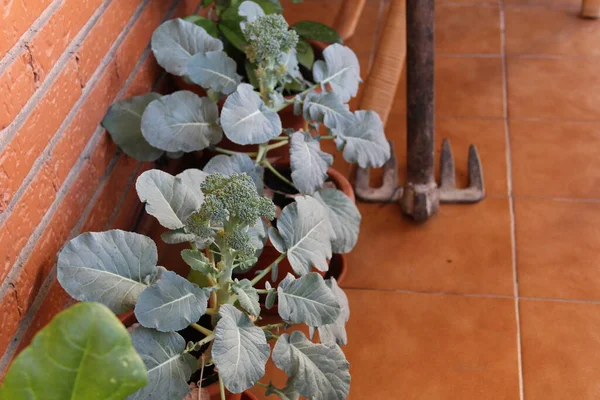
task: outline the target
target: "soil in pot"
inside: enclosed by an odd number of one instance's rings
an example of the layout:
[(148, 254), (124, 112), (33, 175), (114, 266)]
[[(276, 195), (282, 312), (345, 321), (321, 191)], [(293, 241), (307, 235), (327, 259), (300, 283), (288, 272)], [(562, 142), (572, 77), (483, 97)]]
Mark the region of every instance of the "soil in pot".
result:
[[(210, 397), (210, 400), (221, 400), (218, 382), (218, 377), (214, 369), (214, 365), (203, 368), (204, 369), (200, 386), (206, 389)], [(196, 342), (202, 340), (205, 336), (193, 328), (188, 327), (178, 332), (187, 342)], [(257, 400), (256, 396), (248, 391), (238, 394), (233, 394), (226, 390), (226, 400)], [(128, 328), (131, 328), (137, 321), (133, 310), (119, 316), (120, 321)], [(198, 324), (212, 329), (210, 316), (204, 314)], [(196, 384), (200, 381), (202, 371), (198, 370), (190, 378), (189, 383)], [(208, 349), (209, 344), (207, 344), (200, 349), (190, 353), (195, 357), (200, 357), (202, 353)]]

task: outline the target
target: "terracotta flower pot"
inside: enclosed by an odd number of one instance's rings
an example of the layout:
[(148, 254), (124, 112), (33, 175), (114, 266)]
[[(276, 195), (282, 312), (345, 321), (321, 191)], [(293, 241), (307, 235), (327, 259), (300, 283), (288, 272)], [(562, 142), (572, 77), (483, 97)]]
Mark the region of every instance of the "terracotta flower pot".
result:
[[(259, 400), (253, 394), (248, 391), (238, 394), (233, 394), (227, 391), (226, 392), (226, 400)], [(118, 317), (125, 327), (130, 328), (133, 324), (137, 323), (137, 320), (133, 310), (126, 313), (119, 315)], [(220, 391), (218, 383), (214, 383), (204, 387), (208, 392), (210, 396), (210, 400), (220, 400)]]

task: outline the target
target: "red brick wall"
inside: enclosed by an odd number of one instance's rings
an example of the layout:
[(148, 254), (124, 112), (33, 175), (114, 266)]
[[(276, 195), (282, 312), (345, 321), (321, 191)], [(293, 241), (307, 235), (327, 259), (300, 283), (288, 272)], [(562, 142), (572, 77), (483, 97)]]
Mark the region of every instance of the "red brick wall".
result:
[(28, 344), (34, 334), (71, 301), (56, 282), (56, 254), (68, 239), (84, 231), (96, 231), (114, 228), (131, 229), (139, 213), (139, 202), (133, 189), (135, 177), (152, 165), (139, 163), (121, 154), (99, 124), (110, 104), (118, 99), (147, 92), (157, 85), (161, 73), (148, 48), (151, 33), (165, 19), (188, 15), (197, 9), (201, 0), (0, 0), (0, 357), (0, 376), (19, 351)]

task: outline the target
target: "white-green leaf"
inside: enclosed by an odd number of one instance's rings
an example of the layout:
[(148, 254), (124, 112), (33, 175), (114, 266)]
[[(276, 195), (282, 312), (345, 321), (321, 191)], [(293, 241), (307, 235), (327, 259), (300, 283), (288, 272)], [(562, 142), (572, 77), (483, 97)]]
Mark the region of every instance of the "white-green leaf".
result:
[(222, 131), (218, 124), (218, 106), (207, 97), (201, 97), (189, 91), (179, 91), (154, 101), (148, 105), (142, 116), (141, 130), (144, 137), (152, 146), (171, 152), (190, 152), (204, 149), (219, 142), (222, 138)]
[(206, 32), (206, 30), (196, 24), (177, 18), (163, 23), (153, 32), (151, 43), (152, 50), (158, 63), (168, 72), (174, 75), (181, 76), (185, 75), (186, 71), (186, 64), (192, 56), (200, 52), (219, 51), (223, 49), (223, 43)]
[(280, 283), (277, 290), (278, 296), (278, 310), (279, 314), (283, 320), (295, 323), (304, 323), (312, 327), (316, 327), (324, 325), (330, 324), (336, 321), (340, 313), (340, 306), (335, 295), (332, 291), (326, 284), (322, 276), (315, 272), (311, 272), (297, 279), (294, 278), (292, 274), (288, 274)]
[(184, 261), (190, 266), (192, 270), (198, 271), (206, 275), (210, 274), (214, 271), (211, 264), (209, 260), (202, 251), (189, 249), (185, 249), (181, 251), (181, 255)]
[(346, 194), (339, 190), (330, 188), (323, 188), (313, 196), (322, 203), (328, 210), (328, 215), (336, 237), (332, 244), (332, 252), (342, 254), (350, 252), (355, 246), (357, 241), (362, 217), (358, 209), (355, 204)]
[(300, 331), (295, 331), (291, 335), (285, 334), (280, 336), (273, 350), (273, 360), (276, 366), (286, 372), (289, 378), (288, 386), (307, 398), (314, 400), (342, 400), (347, 398), (350, 387), (349, 365), (340, 347), (336, 345), (315, 344), (311, 342)]
[(318, 326), (320, 341), (325, 344), (332, 345), (336, 344), (341, 345), (347, 345), (347, 335), (345, 327), (350, 315), (349, 302), (347, 297), (343, 290), (338, 285), (335, 278), (331, 278), (326, 281), (326, 283), (332, 291), (336, 297), (341, 309), (338, 318), (331, 324), (320, 326)]
[(314, 121), (325, 124), (325, 126), (331, 129), (335, 128), (339, 126), (343, 126), (353, 119), (353, 115), (349, 110), (349, 106), (343, 103), (335, 92), (318, 93), (312, 92), (305, 97), (303, 104), (303, 115), (305, 120), (310, 121)]
[(269, 357), (270, 349), (262, 329), (254, 325), (248, 316), (231, 305), (226, 304), (220, 307), (219, 314), (221, 318), (215, 328), (215, 338), (212, 349), (212, 357), (226, 388), (233, 393), (240, 393), (254, 385), (265, 373), (265, 366)]
[(283, 253), (286, 251), (286, 246), (282, 237), (277, 229), (272, 226), (268, 228), (268, 233), (269, 239), (275, 248), (278, 252)]
[(265, 389), (265, 396), (270, 396), (271, 394), (275, 394), (279, 396), (280, 400), (299, 400), (299, 394), (289, 386), (287, 386), (283, 389), (279, 389), (271, 384)]
[(184, 227), (184, 223), (188, 216), (199, 209), (202, 203), (202, 199), (198, 197), (194, 190), (187, 186), (182, 179), (173, 176), (161, 170), (150, 170), (141, 174), (136, 181), (136, 190), (141, 201), (146, 203), (146, 212), (156, 218), (162, 226), (175, 230)]
[(239, 16), (243, 17), (247, 21), (241, 21), (240, 25), (243, 31), (245, 22), (251, 22), (255, 20), (260, 17), (265, 15), (265, 13), (261, 6), (256, 3), (252, 1), (244, 1), (239, 5), (238, 12)]
[(228, 56), (224, 51), (214, 51), (212, 52), (200, 53), (196, 54), (188, 61), (187, 68), (187, 75), (191, 81), (203, 87), (203, 88), (212, 90), (218, 93), (229, 94), (236, 90), (237, 86), (241, 81), (241, 77), (236, 72), (236, 62)]
[(338, 128), (333, 129), (333, 133), (338, 136), (336, 139), (339, 147), (343, 149), (343, 156), (345, 160), (352, 163), (357, 163), (361, 168), (380, 167), (389, 159), (391, 150), (388, 141), (386, 140), (382, 121), (376, 112), (360, 110), (354, 113), (354, 118), (347, 124)]
[(298, 190), (302, 193), (311, 195), (321, 188), (327, 177), (327, 171), (333, 163), (333, 156), (324, 152), (321, 150), (319, 141), (315, 140), (309, 133), (299, 131), (291, 134), (290, 145), (290, 153), (291, 177), (294, 184)]
[(221, 116), (221, 125), (225, 134), (232, 142), (243, 145), (264, 143), (280, 135), (282, 128), (281, 121), (277, 113), (272, 111), (266, 106), (257, 93), (255, 93), (251, 85), (243, 83), (238, 86), (236, 91), (228, 97), (224, 104)]
[(135, 309), (135, 314), (139, 323), (144, 327), (157, 329), (162, 332), (177, 331), (183, 329), (192, 323), (196, 323), (205, 312), (211, 291), (206, 288), (201, 288), (173, 272), (164, 270), (157, 281), (142, 292), (139, 297)]
[(323, 86), (330, 84), (333, 90), (345, 104), (353, 97), (357, 95), (359, 83), (362, 81), (360, 77), (360, 66), (357, 58), (354, 52), (348, 47), (337, 43), (327, 47), (323, 52), (324, 61), (320, 60), (315, 62), (313, 68), (313, 73), (315, 81), (320, 83)]
[(187, 233), (184, 228), (178, 229), (162, 233), (161, 238), (165, 243), (170, 244), (174, 244), (190, 242), (194, 241), (196, 238), (195, 234)]
[(263, 177), (264, 171), (263, 167), (255, 164), (253, 160), (246, 154), (236, 154), (231, 156), (225, 155), (218, 155), (211, 158), (206, 165), (203, 170), (206, 174), (219, 173), (227, 176), (236, 173), (245, 173), (251, 177), (257, 188), (258, 193), (262, 195), (264, 191)]
[(147, 94), (139, 96), (135, 96), (112, 104), (102, 122), (102, 126), (108, 131), (112, 139), (119, 147), (124, 152), (129, 156), (139, 161), (154, 161), (163, 155), (164, 151), (150, 145), (143, 136), (141, 132), (141, 121), (142, 115), (149, 103), (161, 97), (158, 93), (151, 92)]
[[(295, 197), (295, 202), (288, 205), (284, 208), (277, 222), (277, 227), (285, 249), (287, 249), (287, 257), (295, 273), (299, 275), (304, 275), (310, 272), (312, 266), (321, 271), (328, 271), (327, 259), (330, 259), (332, 254), (331, 243), (336, 237), (328, 218), (328, 213), (324, 206), (316, 199), (306, 196)], [(274, 240), (270, 232), (270, 238), (278, 250)]]
[(251, 281), (247, 279), (242, 279), (244, 280), (234, 282), (231, 287), (234, 292), (238, 297), (238, 300), (243, 309), (247, 311), (251, 315), (258, 317), (261, 311), (259, 301), (259, 296), (257, 291), (252, 285)]
[(146, 370), (143, 362), (132, 346), (130, 337), (125, 328), (112, 312), (99, 303), (78, 303), (54, 317), (51, 322), (36, 334), (30, 346), (20, 353), (10, 367), (0, 388), (0, 400), (25, 400), (40, 399), (49, 400), (80, 399), (91, 400), (122, 399), (146, 384)]
[(267, 294), (265, 302), (265, 305), (267, 309), (271, 309), (275, 303), (275, 302), (277, 298), (277, 293), (275, 289), (268, 288), (269, 292)]
[(248, 226), (248, 234), (250, 237), (250, 242), (253, 247), (257, 250), (262, 250), (266, 242), (267, 236), (267, 232), (266, 223), (262, 219), (258, 219), (256, 223), (252, 226)]
[(118, 230), (110, 230), (103, 232), (86, 232), (69, 241), (58, 255), (57, 270), (58, 280), (67, 293), (77, 300), (101, 302), (117, 314), (125, 313), (133, 308), (140, 294), (156, 277), (158, 270), (156, 265), (158, 257), (156, 245), (150, 238), (140, 234)]
[(126, 400), (171, 399), (183, 399), (191, 389), (187, 382), (191, 375), (196, 369), (197, 362), (196, 358), (184, 352), (186, 345), (184, 338), (175, 332), (165, 333), (142, 327), (136, 327), (131, 334), (133, 345), (145, 364), (148, 375), (148, 384)]
[(283, 52), (280, 55), (279, 63), (286, 66), (287, 70), (287, 74), (291, 77), (295, 79), (302, 79), (302, 75), (299, 68), (299, 64), (297, 56), (297, 52), (295, 48), (290, 49), (287, 53)]
[(199, 169), (187, 169), (175, 176), (177, 180), (178, 179), (191, 190), (192, 190), (196, 197), (203, 203), (204, 195), (201, 189), (201, 185), (208, 174)]

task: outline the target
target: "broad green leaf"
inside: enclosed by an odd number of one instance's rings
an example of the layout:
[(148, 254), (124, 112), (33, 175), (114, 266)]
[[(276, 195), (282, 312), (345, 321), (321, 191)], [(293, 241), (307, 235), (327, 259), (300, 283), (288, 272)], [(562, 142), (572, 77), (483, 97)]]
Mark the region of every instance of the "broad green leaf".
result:
[(142, 326), (156, 329), (161, 332), (178, 331), (183, 329), (192, 323), (196, 323), (205, 312), (211, 289), (201, 288), (173, 272), (164, 270), (157, 281), (142, 292), (139, 297), (135, 309), (135, 315)]
[(279, 314), (283, 320), (295, 323), (304, 323), (312, 327), (316, 327), (324, 325), (330, 324), (336, 321), (340, 313), (340, 306), (336, 297), (332, 291), (326, 284), (322, 276), (315, 272), (311, 272), (297, 279), (294, 278), (292, 274), (288, 274), (280, 283), (277, 290), (278, 296), (278, 310)]
[(342, 400), (347, 398), (350, 386), (349, 364), (339, 346), (335, 345), (315, 344), (311, 342), (300, 331), (295, 331), (291, 335), (285, 334), (280, 336), (273, 350), (273, 360), (276, 366), (284, 371), (289, 378), (287, 386), (295, 390), (302, 396), (315, 400)]
[(215, 1), (216, 0), (203, 0), (202, 3), (203, 7), (207, 7)]
[(297, 57), (300, 64), (310, 70), (313, 66), (315, 57), (314, 51), (311, 45), (307, 41), (300, 39), (296, 47), (297, 53)]
[(139, 161), (154, 161), (160, 157), (165, 151), (155, 148), (148, 143), (141, 133), (141, 121), (142, 115), (148, 104), (162, 96), (157, 93), (152, 92), (147, 94), (139, 96), (135, 96), (112, 104), (107, 113), (102, 121), (102, 125), (109, 133), (114, 142), (119, 146), (119, 148), (129, 156)]
[(88, 400), (123, 399), (146, 384), (147, 379), (143, 361), (132, 346), (128, 332), (115, 315), (103, 305), (96, 303), (79, 303), (58, 314), (49, 324), (36, 334), (31, 344), (13, 362), (4, 379), (4, 383), (0, 390), (0, 399), (9, 400), (28, 400), (35, 399), (54, 400), (75, 399)]
[(355, 112), (354, 118), (347, 124), (331, 131), (337, 136), (336, 142), (343, 151), (343, 156), (345, 160), (352, 163), (357, 163), (361, 168), (380, 167), (389, 159), (391, 150), (388, 141), (386, 140), (382, 122), (377, 112), (360, 110)]
[(191, 233), (187, 233), (184, 228), (178, 229), (162, 233), (161, 238), (165, 243), (170, 244), (174, 244), (190, 242), (194, 241), (197, 237)]
[(258, 317), (261, 311), (259, 301), (259, 296), (257, 291), (252, 285), (251, 281), (247, 279), (244, 279), (240, 281), (235, 281), (231, 286), (234, 293), (238, 296), (238, 300), (243, 309), (247, 311), (251, 315)]
[(277, 228), (283, 242), (276, 245), (270, 233), (271, 240), (277, 249), (282, 244), (287, 251), (287, 257), (294, 272), (298, 275), (308, 274), (313, 266), (321, 271), (328, 271), (328, 265), (327, 260), (332, 256), (331, 242), (336, 238), (329, 220), (327, 211), (318, 200), (307, 196), (300, 196), (295, 198), (295, 202), (288, 205), (284, 208), (277, 222)]
[(219, 142), (222, 138), (222, 131), (218, 124), (218, 106), (207, 97), (201, 97), (189, 91), (179, 91), (154, 101), (148, 105), (142, 116), (141, 130), (146, 140), (155, 147), (168, 151), (175, 152), (179, 151), (190, 152), (204, 149)]
[(355, 204), (346, 194), (339, 190), (330, 188), (323, 188), (313, 196), (322, 203), (328, 209), (328, 215), (336, 237), (332, 244), (332, 252), (342, 254), (350, 252), (357, 243), (361, 220), (361, 215)]
[(348, 299), (345, 293), (338, 285), (335, 278), (329, 278), (326, 282), (336, 297), (341, 308), (339, 316), (334, 323), (318, 327), (320, 340), (323, 344), (332, 345), (336, 344), (341, 345), (347, 345), (347, 335), (345, 327), (350, 316), (350, 312)]
[(312, 194), (321, 188), (327, 177), (327, 170), (333, 163), (333, 156), (324, 152), (321, 150), (319, 141), (315, 140), (309, 133), (299, 131), (291, 134), (290, 145), (290, 153), (291, 177), (294, 184), (301, 193), (308, 194)]
[(257, 93), (255, 93), (251, 85), (243, 83), (238, 86), (236, 91), (228, 97), (224, 104), (221, 116), (221, 123), (224, 133), (232, 142), (243, 145), (264, 143), (280, 135), (282, 130), (282, 126), (281, 121), (277, 113), (272, 111), (266, 106)]
[(184, 18), (185, 21), (191, 22), (205, 29), (207, 33), (216, 38), (218, 37), (218, 31), (216, 23), (200, 15), (193, 14), (195, 15), (190, 15)]
[(184, 261), (190, 266), (192, 270), (198, 271), (206, 275), (214, 272), (213, 268), (209, 260), (202, 251), (189, 249), (185, 249), (181, 251), (181, 255)]
[(323, 86), (330, 84), (333, 90), (345, 104), (353, 97), (357, 95), (359, 83), (362, 81), (360, 77), (360, 66), (357, 58), (354, 52), (349, 48), (340, 44), (334, 44), (327, 47), (323, 52), (324, 61), (320, 60), (315, 62), (313, 68), (313, 73), (315, 81), (320, 83)]
[(298, 34), (302, 39), (318, 41), (326, 43), (343, 43), (342, 39), (336, 31), (327, 25), (313, 21), (302, 21), (292, 25), (291, 29), (295, 30)]
[(132, 310), (141, 292), (154, 281), (159, 270), (156, 265), (158, 257), (156, 245), (150, 238), (136, 233), (119, 230), (110, 230), (103, 232), (86, 232), (69, 241), (58, 255), (57, 270), (58, 280), (67, 293), (77, 300), (99, 302), (105, 305), (115, 313), (119, 314)]
[(189, 61), (187, 65), (187, 74), (190, 80), (206, 89), (208, 89), (225, 94), (229, 94), (236, 90), (237, 86), (241, 81), (241, 77), (236, 72), (236, 64), (234, 60), (227, 56), (226, 52), (220, 51), (200, 53), (193, 56)]
[(310, 92), (305, 98), (303, 102), (303, 115), (305, 120), (309, 121), (313, 121), (326, 124), (324, 125), (331, 129), (338, 127), (346, 126), (354, 118), (347, 105), (342, 102), (335, 92), (330, 92), (322, 93)]
[(279, 0), (252, 0), (256, 3), (259, 4), (265, 13), (266, 14), (280, 14), (283, 12), (283, 8), (281, 5)]
[(184, 227), (184, 223), (189, 215), (198, 210), (202, 203), (202, 198), (198, 197), (196, 192), (185, 184), (183, 180), (160, 170), (150, 170), (141, 174), (136, 181), (136, 190), (141, 201), (146, 203), (145, 209), (147, 213), (155, 217), (162, 226), (175, 230)]
[(126, 399), (129, 400), (165, 399), (183, 399), (191, 389), (187, 382), (197, 367), (197, 362), (196, 358), (184, 352), (186, 345), (184, 338), (175, 332), (165, 333), (142, 327), (136, 327), (131, 334), (133, 345), (144, 362), (148, 375), (148, 384), (140, 390)]
[(213, 37), (203, 28), (194, 23), (178, 18), (163, 23), (153, 32), (151, 43), (151, 47), (157, 61), (166, 71), (174, 75), (181, 76), (185, 75), (187, 62), (194, 55), (200, 52), (219, 51), (223, 49), (223, 43), (219, 40)]
[(224, 20), (219, 23), (218, 27), (221, 32), (225, 37), (234, 47), (243, 52), (247, 44), (244, 36), (239, 25), (239, 21), (228, 20)]
[(236, 154), (231, 156), (225, 155), (218, 155), (211, 158), (204, 168), (203, 171), (208, 174), (217, 173), (228, 176), (234, 173), (245, 173), (250, 176), (256, 185), (257, 191), (261, 196), (264, 191), (263, 177), (264, 171), (263, 167), (255, 164), (253, 160), (246, 154)]
[(270, 354), (270, 349), (262, 329), (254, 325), (248, 316), (231, 305), (226, 304), (220, 307), (219, 314), (221, 318), (216, 325), (215, 334), (212, 350), (212, 357), (226, 388), (233, 393), (240, 393), (254, 385), (265, 373), (265, 366)]

